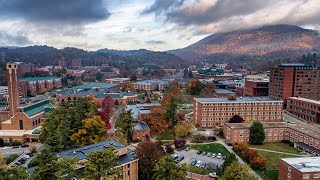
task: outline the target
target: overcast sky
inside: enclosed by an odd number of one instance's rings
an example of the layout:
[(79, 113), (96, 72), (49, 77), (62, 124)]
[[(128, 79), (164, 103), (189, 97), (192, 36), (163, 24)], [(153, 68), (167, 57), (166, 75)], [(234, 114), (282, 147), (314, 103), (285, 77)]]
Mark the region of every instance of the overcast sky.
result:
[(215, 32), (222, 32), (274, 24), (293, 24), (312, 29), (320, 30), (320, 0), (0, 0), (0, 46), (50, 45), (59, 48), (72, 46), (89, 50), (96, 50), (102, 48), (127, 50), (144, 48), (160, 51), (185, 47)]

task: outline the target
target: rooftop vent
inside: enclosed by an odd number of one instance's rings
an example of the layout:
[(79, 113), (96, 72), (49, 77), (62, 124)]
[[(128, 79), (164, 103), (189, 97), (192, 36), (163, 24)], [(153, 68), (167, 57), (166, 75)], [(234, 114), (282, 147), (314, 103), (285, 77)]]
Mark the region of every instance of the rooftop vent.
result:
[(73, 151), (74, 155), (76, 152), (77, 151)]

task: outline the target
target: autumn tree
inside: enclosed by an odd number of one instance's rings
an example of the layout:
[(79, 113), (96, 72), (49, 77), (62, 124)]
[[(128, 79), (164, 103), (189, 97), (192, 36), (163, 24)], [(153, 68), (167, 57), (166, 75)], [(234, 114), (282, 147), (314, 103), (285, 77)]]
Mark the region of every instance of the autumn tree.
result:
[(106, 96), (102, 102), (102, 108), (106, 114), (108, 118), (109, 117), (110, 117), (114, 106), (114, 102), (112, 98), (110, 96)]
[(205, 97), (214, 97), (215, 93), (215, 90), (216, 88), (214, 83), (208, 83), (206, 84), (205, 84), (201, 92), (201, 96), (202, 95)]
[(188, 94), (195, 95), (199, 95), (201, 92), (203, 88), (203, 84), (198, 80), (193, 80), (189, 82), (186, 85), (186, 90)]
[(184, 137), (188, 135), (192, 130), (193, 124), (190, 122), (182, 122), (178, 123), (174, 128), (176, 137), (177, 136), (180, 137)]
[(238, 115), (234, 115), (231, 119), (230, 117), (229, 123), (240, 123), (244, 122), (244, 119), (240, 116)]
[(130, 81), (125, 81), (122, 86), (122, 89), (120, 89), (124, 92), (129, 92), (134, 90), (134, 86), (132, 82)]
[(238, 161), (235, 155), (236, 154), (230, 153), (226, 158), (224, 162), (223, 161), (222, 170), (224, 172), (226, 168), (234, 162), (237, 162)]
[(250, 173), (250, 169), (246, 164), (242, 164), (242, 165), (237, 162), (233, 162), (226, 168), (221, 178), (221, 180), (257, 180), (257, 179), (254, 175)]
[(171, 179), (178, 180), (185, 180), (186, 178), (186, 168), (183, 164), (182, 166), (176, 164), (176, 163), (171, 156), (166, 156), (164, 157), (163, 157), (157, 162), (155, 166), (153, 178), (156, 180), (173, 180)]
[(165, 90), (161, 104), (162, 105), (165, 107), (166, 107), (170, 104), (170, 100), (173, 98), (176, 101), (181, 98), (182, 94), (182, 90), (177, 82), (174, 82), (170, 84)]
[(76, 141), (77, 144), (82, 146), (90, 144), (93, 144), (102, 141), (106, 136), (106, 132), (105, 123), (101, 120), (100, 116), (94, 116), (94, 117), (87, 119), (83, 120), (83, 127), (71, 136), (71, 140)]
[(109, 177), (119, 176), (121, 172), (121, 168), (114, 168), (119, 164), (115, 161), (118, 157), (114, 152), (113, 148), (110, 147), (105, 150), (92, 152), (88, 155), (87, 156), (83, 176), (84, 179), (93, 180), (91, 179), (96, 179), (98, 180), (111, 178)]
[(265, 133), (264, 128), (262, 124), (263, 123), (257, 122), (253, 122), (250, 128), (250, 143), (255, 144), (263, 144), (263, 143), (265, 139)]
[(150, 118), (147, 122), (150, 128), (152, 133), (159, 134), (166, 131), (170, 124), (165, 118), (165, 111), (160, 107), (154, 107), (156, 108), (152, 108)]
[(151, 180), (152, 176), (153, 177), (155, 165), (156, 163), (164, 154), (163, 150), (161, 146), (162, 145), (157, 142), (149, 141), (142, 141), (144, 142), (140, 142), (137, 146), (135, 152), (139, 159), (139, 179)]

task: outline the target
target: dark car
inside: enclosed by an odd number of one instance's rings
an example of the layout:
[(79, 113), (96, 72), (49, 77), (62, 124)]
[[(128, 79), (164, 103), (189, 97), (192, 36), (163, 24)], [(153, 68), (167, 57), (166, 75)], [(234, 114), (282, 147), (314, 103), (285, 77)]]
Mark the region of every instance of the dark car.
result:
[(190, 161), (192, 162), (190, 163), (192, 166), (196, 166), (194, 165), (198, 162), (196, 161), (198, 160), (194, 159)]
[(17, 166), (21, 166), (22, 163), (18, 161), (14, 164)]
[(22, 164), (24, 164), (25, 163), (27, 159), (26, 158), (22, 158), (19, 160), (17, 161), (20, 162)]
[(204, 156), (206, 156), (207, 152), (203, 151), (202, 154)]
[(15, 149), (20, 147), (19, 146), (14, 146), (11, 148)]
[(24, 145), (19, 146), (23, 148), (24, 147), (29, 147), (29, 145), (27, 144), (22, 144)]
[(197, 153), (199, 156), (202, 152), (203, 151), (197, 151)]
[(184, 156), (177, 156), (179, 157), (175, 160), (178, 162), (182, 161), (184, 158)]

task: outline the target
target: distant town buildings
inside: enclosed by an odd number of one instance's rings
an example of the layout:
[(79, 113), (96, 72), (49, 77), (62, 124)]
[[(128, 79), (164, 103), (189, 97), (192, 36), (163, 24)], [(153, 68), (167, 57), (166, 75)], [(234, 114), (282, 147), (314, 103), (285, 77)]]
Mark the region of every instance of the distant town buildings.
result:
[(320, 100), (320, 84), (319, 86), (320, 78), (320, 69), (315, 68), (310, 66), (307, 66), (303, 64), (282, 64), (277, 67), (272, 69), (270, 75), (269, 96), (279, 99), (283, 99), (286, 104), (287, 97), (300, 97), (317, 100)]
[(301, 157), (297, 158), (284, 158), (280, 159), (279, 163), (279, 167), (278, 180), (306, 180), (304, 179), (312, 180), (316, 180), (320, 179), (320, 157)]
[(35, 65), (30, 63), (16, 62), (14, 63), (17, 64), (18, 68), (18, 77), (22, 77), (26, 74), (29, 73), (33, 73), (35, 70)]
[(282, 117), (283, 101), (268, 97), (263, 96), (259, 97), (236, 97), (232, 96), (228, 98), (194, 98), (194, 104), (193, 115), (198, 125), (202, 127), (210, 127), (223, 126), (225, 122), (228, 122), (234, 115), (238, 115), (242, 117), (246, 122), (256, 121), (269, 122), (274, 122), (281, 121)]
[(309, 122), (313, 122), (319, 124), (320, 124), (320, 101), (313, 100), (304, 98), (293, 97), (289, 97), (287, 101), (287, 111), (297, 116), (298, 117), (303, 119)]
[(79, 59), (73, 59), (71, 63), (71, 66), (74, 68), (80, 68), (82, 65), (82, 61)]
[(63, 68), (67, 68), (67, 61), (64, 59), (59, 59), (58, 62), (58, 66), (61, 66)]
[(109, 79), (105, 79), (106, 83), (109, 84), (120, 84), (121, 85), (125, 83), (125, 82), (129, 82), (131, 80), (128, 78), (111, 78)]
[(148, 125), (147, 126), (146, 122), (140, 121), (135, 121), (133, 122), (132, 135), (132, 139), (135, 140), (146, 140), (146, 139), (151, 137), (150, 134), (150, 129)]
[(135, 91), (136, 90), (149, 91), (161, 91), (165, 89), (170, 83), (170, 81), (164, 80), (143, 80), (145, 81), (140, 81), (133, 83)]

